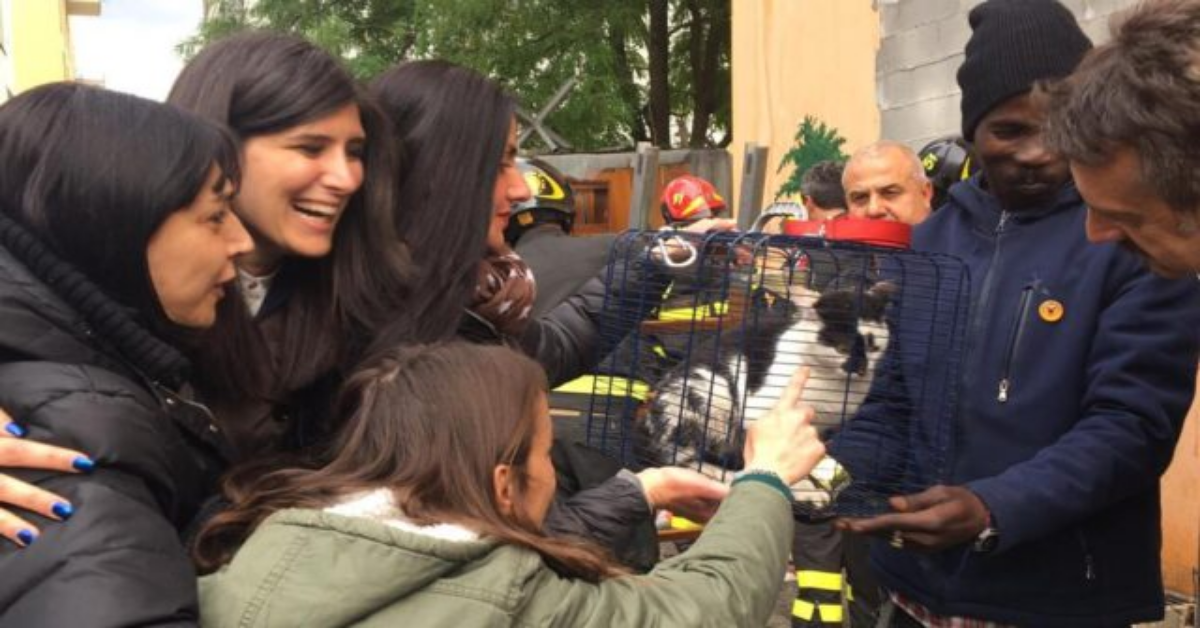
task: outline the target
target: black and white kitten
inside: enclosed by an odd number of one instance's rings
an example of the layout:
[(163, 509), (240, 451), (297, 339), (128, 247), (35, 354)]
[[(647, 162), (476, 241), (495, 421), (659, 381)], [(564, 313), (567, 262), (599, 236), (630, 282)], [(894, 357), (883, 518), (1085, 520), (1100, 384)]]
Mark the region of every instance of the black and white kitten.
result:
[(726, 469), (740, 469), (744, 428), (772, 408), (797, 368), (808, 365), (811, 374), (802, 399), (816, 410), (818, 429), (826, 433), (854, 415), (870, 387), (876, 362), (889, 342), (884, 314), (895, 287), (890, 283), (878, 283), (870, 289), (830, 287), (824, 293), (793, 287), (790, 299), (761, 288), (753, 294), (749, 311), (736, 329), (699, 336), (687, 362), (667, 373), (656, 385), (648, 411), (635, 432), (635, 456), (652, 466), (675, 465), (690, 466), (720, 477)]

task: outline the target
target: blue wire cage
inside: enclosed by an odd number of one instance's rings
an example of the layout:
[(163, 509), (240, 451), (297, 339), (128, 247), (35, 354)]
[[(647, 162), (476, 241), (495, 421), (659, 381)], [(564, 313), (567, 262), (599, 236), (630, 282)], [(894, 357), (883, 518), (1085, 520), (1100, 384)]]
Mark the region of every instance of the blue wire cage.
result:
[[(913, 493), (946, 480), (952, 460), (958, 377), (968, 305), (969, 281), (964, 265), (950, 257), (806, 237), (744, 233), (694, 234), (630, 231), (613, 244), (606, 273), (607, 294), (600, 322), (602, 352), (585, 418), (587, 443), (633, 469), (682, 464), (727, 482), (741, 466), (745, 429), (774, 405), (795, 369), (807, 365), (812, 372), (802, 400), (816, 409), (816, 425), (827, 443), (828, 456), (808, 479), (793, 488), (799, 514), (863, 516), (885, 511), (888, 496)], [(657, 276), (664, 291), (629, 288)]]

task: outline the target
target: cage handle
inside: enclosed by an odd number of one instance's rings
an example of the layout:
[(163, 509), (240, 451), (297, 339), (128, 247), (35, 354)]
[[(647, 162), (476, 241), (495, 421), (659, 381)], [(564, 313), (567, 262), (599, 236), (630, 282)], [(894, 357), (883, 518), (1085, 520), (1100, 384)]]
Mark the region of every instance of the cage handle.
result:
[[(658, 252), (666, 266), (673, 268), (679, 268), (689, 266), (695, 262), (698, 256), (698, 252), (695, 246), (685, 239), (675, 235), (671, 235), (659, 239), (656, 244)], [(673, 240), (675, 245), (687, 252), (687, 258), (681, 261), (675, 261), (667, 247), (667, 242)]]

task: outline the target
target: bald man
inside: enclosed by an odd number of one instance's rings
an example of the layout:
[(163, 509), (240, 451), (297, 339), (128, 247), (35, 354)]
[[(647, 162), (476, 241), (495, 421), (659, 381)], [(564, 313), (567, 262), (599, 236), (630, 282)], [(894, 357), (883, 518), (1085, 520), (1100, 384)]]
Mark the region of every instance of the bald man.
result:
[(916, 225), (930, 214), (933, 189), (915, 152), (903, 144), (886, 139), (861, 148), (847, 163), (843, 175), (843, 182), (850, 216), (858, 218), (890, 220)]

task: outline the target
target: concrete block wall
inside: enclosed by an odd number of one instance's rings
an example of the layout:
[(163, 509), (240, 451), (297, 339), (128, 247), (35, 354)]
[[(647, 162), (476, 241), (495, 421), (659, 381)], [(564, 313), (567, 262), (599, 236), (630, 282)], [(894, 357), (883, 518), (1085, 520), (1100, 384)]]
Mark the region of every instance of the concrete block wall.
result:
[[(960, 93), (954, 76), (963, 59), (963, 49), (970, 35), (966, 14), (982, 0), (874, 0), (880, 15), (881, 37), (876, 66), (877, 97), (881, 115), (881, 137), (904, 142), (916, 148), (937, 137), (960, 132), (959, 100)], [(1062, 0), (1080, 21), (1085, 32), (1098, 44), (1107, 39), (1109, 17), (1114, 13), (1135, 4), (1136, 0)]]

